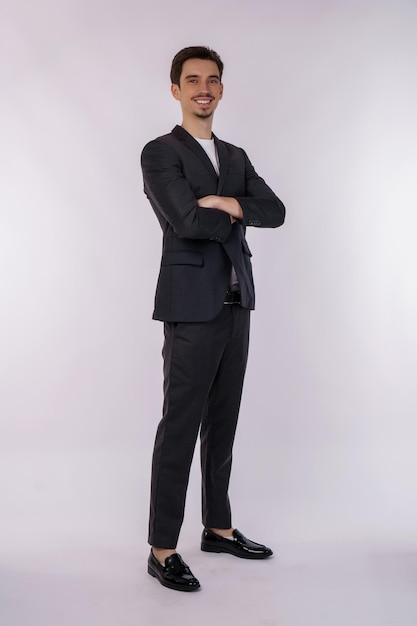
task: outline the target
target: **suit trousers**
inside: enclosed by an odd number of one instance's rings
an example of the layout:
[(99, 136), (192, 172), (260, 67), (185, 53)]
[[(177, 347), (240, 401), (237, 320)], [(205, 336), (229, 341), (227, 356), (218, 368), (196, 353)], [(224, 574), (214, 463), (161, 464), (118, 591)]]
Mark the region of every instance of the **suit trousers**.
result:
[(231, 528), (231, 513), (228, 491), (232, 460), (232, 451), (239, 411), (249, 345), (250, 311), (236, 304), (225, 304), (217, 318), (208, 322), (164, 322), (165, 339), (163, 348), (164, 368), (164, 393), (163, 416), (158, 426), (152, 462), (149, 543), (155, 547), (172, 549), (176, 547), (184, 515), (185, 502), (191, 464), (198, 435), (200, 428), (202, 487), (202, 520), (205, 527)]

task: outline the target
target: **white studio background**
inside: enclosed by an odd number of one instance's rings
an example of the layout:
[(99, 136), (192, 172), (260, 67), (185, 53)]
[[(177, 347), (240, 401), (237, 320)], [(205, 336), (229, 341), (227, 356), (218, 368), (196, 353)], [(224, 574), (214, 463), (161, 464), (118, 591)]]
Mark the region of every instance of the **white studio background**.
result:
[[(35, 3), (1, 0), (1, 264), (1, 475), (2, 561), (9, 564), (54, 545), (56, 549), (114, 545), (146, 551), (149, 468), (155, 429), (160, 416), (162, 393), (162, 324), (150, 320), (161, 249), (160, 229), (142, 190), (139, 156), (144, 143), (181, 122), (178, 104), (170, 96), (169, 72), (172, 56), (185, 45), (208, 45), (219, 51), (225, 63), (225, 94), (216, 114), (214, 129), (219, 137), (245, 147), (255, 167), (287, 205), (287, 222), (280, 230), (248, 232), (257, 287), (257, 311), (253, 314), (251, 351), (236, 448), (231, 495), (236, 524), (275, 543), (297, 541), (367, 541), (416, 543), (417, 513), (415, 479), (417, 312), (415, 239), (417, 198), (417, 3), (411, 0), (314, 0), (192, 3), (186, 0), (147, 3), (130, 0), (39, 0)], [(200, 529), (198, 469), (193, 469), (182, 543), (197, 543)]]

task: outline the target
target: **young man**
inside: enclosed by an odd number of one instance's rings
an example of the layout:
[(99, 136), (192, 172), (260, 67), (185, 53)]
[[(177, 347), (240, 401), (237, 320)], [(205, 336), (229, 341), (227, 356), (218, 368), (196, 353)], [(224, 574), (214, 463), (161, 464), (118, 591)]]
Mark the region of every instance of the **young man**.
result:
[(257, 174), (243, 150), (220, 140), (212, 134), (213, 115), (223, 94), (222, 74), (224, 65), (217, 53), (207, 47), (190, 47), (182, 50), (174, 57), (171, 70), (172, 95), (181, 105), (183, 120), (171, 133), (148, 143), (142, 153), (144, 189), (163, 230), (163, 250), (153, 318), (164, 321), (164, 393), (163, 416), (157, 430), (152, 467), (148, 572), (168, 588), (187, 591), (197, 590), (201, 585), (176, 551), (183, 515), (190, 468), (199, 429), (201, 441), (202, 500), (203, 533), (201, 547), (203, 551), (228, 553), (238, 557), (260, 559), (272, 556), (272, 551), (264, 545), (252, 542), (232, 526), (228, 492), (233, 446), (248, 352), (250, 310), (254, 308), (254, 291), (249, 248), (245, 238), (245, 226), (278, 227), (284, 222), (285, 208), (275, 194)]

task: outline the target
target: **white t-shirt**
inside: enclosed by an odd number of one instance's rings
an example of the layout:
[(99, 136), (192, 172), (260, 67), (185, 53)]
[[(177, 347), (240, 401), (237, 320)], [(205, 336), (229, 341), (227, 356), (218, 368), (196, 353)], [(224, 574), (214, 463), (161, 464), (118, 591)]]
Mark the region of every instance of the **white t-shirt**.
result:
[(201, 145), (207, 154), (210, 159), (218, 176), (219, 174), (219, 163), (217, 151), (215, 144), (214, 139), (205, 139), (195, 138), (197, 142)]

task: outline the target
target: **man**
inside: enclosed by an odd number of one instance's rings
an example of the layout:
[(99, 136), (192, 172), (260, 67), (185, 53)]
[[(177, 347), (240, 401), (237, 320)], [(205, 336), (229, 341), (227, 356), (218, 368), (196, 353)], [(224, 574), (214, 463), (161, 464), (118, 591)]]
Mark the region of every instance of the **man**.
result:
[(246, 226), (277, 227), (284, 222), (285, 209), (281, 201), (257, 174), (243, 150), (220, 140), (212, 134), (213, 115), (223, 94), (222, 74), (224, 65), (217, 53), (207, 47), (190, 47), (182, 50), (174, 57), (171, 70), (172, 95), (181, 105), (183, 120), (171, 133), (148, 143), (142, 153), (144, 189), (163, 230), (163, 252), (155, 300), (154, 319), (164, 321), (164, 393), (163, 416), (157, 430), (152, 467), (148, 572), (163, 585), (176, 590), (191, 591), (199, 589), (200, 585), (176, 550), (183, 515), (190, 468), (199, 429), (201, 441), (202, 500), (203, 533), (201, 550), (218, 553), (224, 552), (243, 558), (266, 558), (272, 555), (272, 550), (248, 539), (232, 526), (228, 492), (233, 446), (248, 352), (250, 310), (254, 308), (254, 292), (249, 249), (245, 237)]

